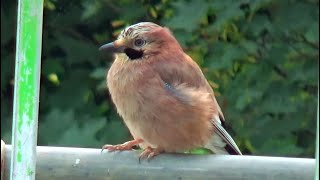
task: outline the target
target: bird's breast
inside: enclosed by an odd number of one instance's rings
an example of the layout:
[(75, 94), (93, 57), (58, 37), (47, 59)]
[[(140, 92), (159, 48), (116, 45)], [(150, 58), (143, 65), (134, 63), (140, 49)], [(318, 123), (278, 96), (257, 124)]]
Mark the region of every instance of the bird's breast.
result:
[(146, 77), (147, 69), (137, 63), (129, 62), (123, 62), (115, 61), (108, 72), (107, 81), (108, 88), (112, 99), (117, 109), (118, 113), (122, 116), (125, 121), (131, 121), (138, 118), (139, 111), (141, 111), (142, 105), (142, 100), (140, 96), (141, 92), (141, 86), (143, 86), (144, 81)]

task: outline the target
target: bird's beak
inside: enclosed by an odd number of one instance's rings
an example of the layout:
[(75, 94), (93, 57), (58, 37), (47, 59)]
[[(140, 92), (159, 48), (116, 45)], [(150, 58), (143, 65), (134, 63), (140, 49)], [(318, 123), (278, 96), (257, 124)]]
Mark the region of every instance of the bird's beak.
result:
[(113, 42), (102, 45), (99, 49), (101, 51), (109, 52), (114, 53), (122, 53), (124, 51), (125, 47), (125, 41), (123, 39), (119, 39)]

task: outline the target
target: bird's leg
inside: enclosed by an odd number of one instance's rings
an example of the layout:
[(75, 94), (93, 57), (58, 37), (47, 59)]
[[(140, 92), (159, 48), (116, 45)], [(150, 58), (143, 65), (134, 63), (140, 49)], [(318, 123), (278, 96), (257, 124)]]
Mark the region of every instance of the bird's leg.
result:
[(143, 140), (141, 139), (136, 139), (134, 140), (133, 140), (126, 142), (122, 144), (115, 145), (111, 145), (107, 144), (102, 147), (102, 152), (105, 148), (106, 149), (111, 152), (111, 151), (115, 151), (117, 150), (121, 151), (128, 150), (132, 150), (132, 147), (139, 144), (143, 142)]
[(141, 160), (141, 159), (146, 158), (148, 159), (148, 161), (159, 154), (165, 151), (161, 148), (152, 148), (148, 146), (147, 148), (143, 150), (143, 151), (139, 156), (139, 164)]

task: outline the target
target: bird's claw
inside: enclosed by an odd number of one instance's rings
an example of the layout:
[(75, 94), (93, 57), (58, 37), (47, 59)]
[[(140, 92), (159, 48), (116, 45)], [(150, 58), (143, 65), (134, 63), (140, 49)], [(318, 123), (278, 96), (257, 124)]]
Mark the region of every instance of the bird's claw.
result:
[(132, 150), (132, 146), (128, 146), (125, 142), (124, 144), (115, 145), (111, 145), (107, 144), (103, 146), (101, 151), (102, 153), (104, 149), (105, 151), (105, 149), (109, 151), (109, 152), (118, 151)]
[(163, 150), (159, 148), (155, 148), (147, 147), (139, 156), (139, 163), (141, 163), (141, 159), (142, 159), (146, 158), (148, 162), (154, 157), (158, 155), (162, 152), (163, 152)]
[(122, 144), (115, 145), (111, 145), (107, 144), (103, 146), (101, 151), (102, 153), (104, 149), (108, 150), (110, 152), (115, 151), (119, 151), (132, 150), (132, 147), (136, 145), (138, 145), (138, 144), (143, 142), (144, 141), (140, 139), (136, 139), (136, 140), (129, 141)]

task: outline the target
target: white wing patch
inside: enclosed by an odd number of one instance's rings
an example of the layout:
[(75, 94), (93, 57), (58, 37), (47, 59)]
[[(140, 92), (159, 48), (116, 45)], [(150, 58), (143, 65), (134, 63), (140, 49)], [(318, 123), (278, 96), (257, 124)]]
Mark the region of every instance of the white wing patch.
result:
[(217, 114), (215, 115), (214, 116), (213, 120), (217, 121), (220, 125), (221, 123), (221, 121), (218, 115)]

